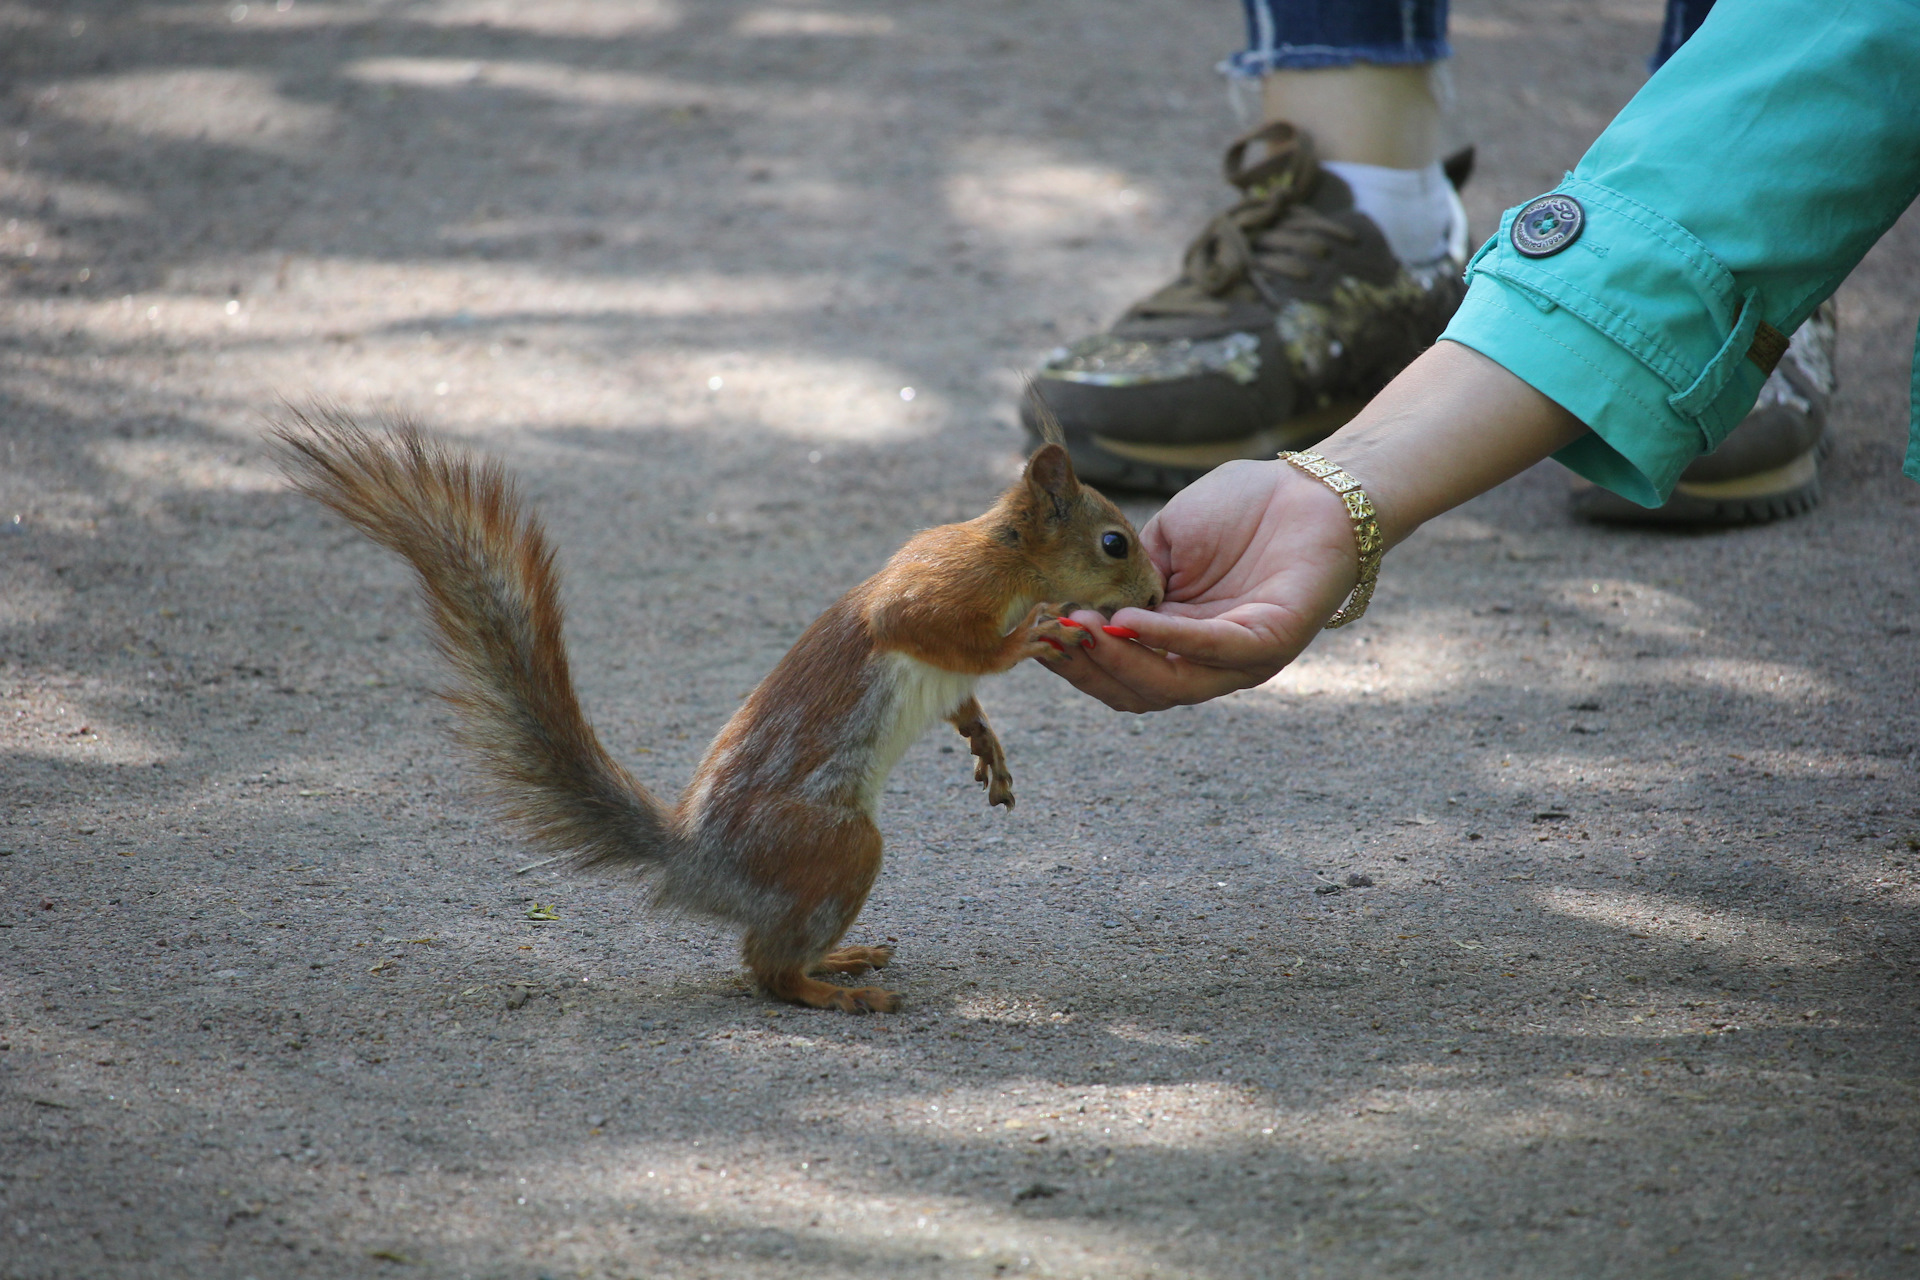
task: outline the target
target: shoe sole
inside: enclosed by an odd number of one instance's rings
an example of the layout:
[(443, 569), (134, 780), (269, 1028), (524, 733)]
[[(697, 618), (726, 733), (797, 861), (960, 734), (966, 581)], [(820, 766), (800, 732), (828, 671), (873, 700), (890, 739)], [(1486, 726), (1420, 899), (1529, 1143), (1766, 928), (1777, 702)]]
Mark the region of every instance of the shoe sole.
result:
[(1778, 468), (1720, 482), (1677, 484), (1669, 501), (1660, 508), (1642, 508), (1598, 487), (1574, 494), (1573, 503), (1575, 514), (1591, 521), (1612, 524), (1671, 527), (1728, 527), (1766, 523), (1803, 514), (1820, 502), (1819, 463), (1831, 448), (1824, 436), (1816, 446)]
[(1217, 467), (1229, 461), (1272, 458), (1282, 451), (1310, 448), (1355, 416), (1365, 402), (1338, 404), (1239, 440), (1193, 445), (1159, 445), (1124, 441), (1067, 428), (1064, 440), (1077, 474), (1086, 481), (1108, 487), (1153, 492), (1171, 496)]

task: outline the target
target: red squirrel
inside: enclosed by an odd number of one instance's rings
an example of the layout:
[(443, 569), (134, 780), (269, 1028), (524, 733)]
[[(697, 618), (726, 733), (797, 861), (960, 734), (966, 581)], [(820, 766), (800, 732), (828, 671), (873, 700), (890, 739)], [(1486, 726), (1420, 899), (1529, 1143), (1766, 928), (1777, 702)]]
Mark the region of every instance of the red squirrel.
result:
[(859, 913), (881, 867), (882, 839), (874, 817), (886, 777), (910, 745), (942, 718), (967, 738), (990, 805), (1014, 806), (1012, 781), (1004, 753), (973, 691), (979, 678), (1088, 640), (1066, 614), (1073, 608), (1153, 607), (1163, 599), (1163, 582), (1126, 517), (1106, 498), (1079, 483), (1063, 447), (1044, 444), (986, 515), (918, 533), (875, 575), (846, 593), (815, 620), (721, 730), (677, 804), (655, 797), (611, 757), (580, 710), (569, 674), (554, 553), (504, 468), (399, 423), (376, 435), (333, 409), (291, 414), (275, 431), (292, 484), (410, 563), (417, 573), (438, 648), (453, 668), (458, 739), (477, 756), (504, 811), (532, 841), (577, 868), (620, 867), (652, 873), (655, 903), (738, 925), (746, 964), (768, 995), (803, 1005), (856, 1013), (897, 1010), (899, 997), (879, 987), (843, 987), (812, 975), (861, 973), (888, 963), (891, 947), (837, 946)]

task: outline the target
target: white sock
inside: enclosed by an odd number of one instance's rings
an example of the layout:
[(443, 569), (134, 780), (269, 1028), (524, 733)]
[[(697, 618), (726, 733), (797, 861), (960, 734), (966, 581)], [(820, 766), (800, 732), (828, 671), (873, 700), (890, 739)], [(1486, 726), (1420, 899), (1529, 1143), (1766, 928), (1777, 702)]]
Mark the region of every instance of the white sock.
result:
[(1322, 167), (1343, 179), (1353, 191), (1355, 207), (1378, 225), (1397, 258), (1408, 266), (1428, 264), (1449, 254), (1464, 257), (1466, 241), (1466, 214), (1439, 161), (1422, 169), (1408, 170), (1339, 161), (1322, 161)]

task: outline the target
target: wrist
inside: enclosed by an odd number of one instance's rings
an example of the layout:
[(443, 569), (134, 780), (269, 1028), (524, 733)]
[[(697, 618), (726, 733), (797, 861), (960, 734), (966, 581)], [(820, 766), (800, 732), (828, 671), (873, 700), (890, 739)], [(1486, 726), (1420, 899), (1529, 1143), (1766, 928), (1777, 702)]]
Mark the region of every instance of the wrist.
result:
[(1588, 429), (1573, 415), (1492, 360), (1460, 344), (1443, 340), (1416, 360), (1350, 422), (1315, 449), (1358, 479), (1373, 502), (1385, 545), (1394, 546), (1428, 520), (1519, 473), (1580, 436)]
[(1373, 503), (1356, 477), (1326, 457), (1312, 451), (1282, 452), (1280, 461), (1314, 480), (1340, 502), (1340, 513), (1344, 516), (1353, 549), (1354, 578), (1351, 590), (1323, 625), (1328, 629), (1341, 627), (1359, 619), (1366, 613), (1376, 586), (1380, 564), (1386, 548)]

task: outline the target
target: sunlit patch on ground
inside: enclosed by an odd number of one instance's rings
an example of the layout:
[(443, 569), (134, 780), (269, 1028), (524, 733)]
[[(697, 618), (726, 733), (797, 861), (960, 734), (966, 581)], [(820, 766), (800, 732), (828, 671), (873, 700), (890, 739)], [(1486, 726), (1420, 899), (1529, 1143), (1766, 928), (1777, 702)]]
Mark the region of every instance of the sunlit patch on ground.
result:
[(207, 68), (134, 72), (69, 81), (48, 90), (43, 99), (52, 111), (85, 124), (126, 130), (134, 136), (201, 142), (279, 153), (308, 148), (322, 141), (337, 118), (333, 108), (286, 97), (269, 76), (260, 73)]
[[(951, 733), (910, 750), (881, 806), (888, 858), (850, 940), (893, 943), (901, 1014), (858, 1019), (779, 1005), (752, 990), (725, 930), (648, 909), (644, 883), (565, 876), (494, 817), (455, 748), (406, 568), (280, 487), (260, 431), (285, 398), (399, 412), (508, 461), (555, 536), (581, 699), (616, 757), (665, 794), (800, 629), (921, 527), (977, 515), (1021, 469), (1020, 371), (1169, 278), (1189, 238), (1232, 197), (1217, 166), (1235, 125), (1210, 66), (1239, 36), (1235, 6), (1071, 0), (1056, 5), (664, 0), (221, 3), (0, 7), (0, 766), (0, 1251), (45, 1275), (576, 1276), (741, 1280), (1581, 1276), (1905, 1279), (1920, 1233), (1911, 1194), (1913, 906), (1920, 899), (1909, 530), (1920, 492), (1896, 474), (1912, 341), (1914, 226), (1903, 223), (1842, 290), (1842, 383), (1824, 505), (1803, 520), (1694, 538), (1584, 528), (1566, 517), (1566, 477), (1546, 466), (1438, 521), (1389, 555), (1373, 611), (1262, 689), (1150, 717), (1114, 717), (1034, 667), (982, 685), (1019, 780), (1020, 809), (988, 814)], [(1559, 175), (1642, 76), (1659, 3), (1461, 0), (1450, 119), (1482, 155), (1465, 197), (1478, 234)], [(1122, 497), (1139, 524), (1160, 500)]]
[(1561, 887), (1539, 892), (1538, 899), (1548, 910), (1574, 918), (1605, 924), (1632, 937), (1659, 939), (1687, 951), (1696, 947), (1748, 959), (1766, 959), (1788, 964), (1832, 964), (1848, 958), (1846, 952), (1831, 946), (1831, 930), (1769, 919), (1752, 912), (1732, 910), (1706, 911), (1685, 902), (1650, 894), (1621, 891), (1593, 891)]

